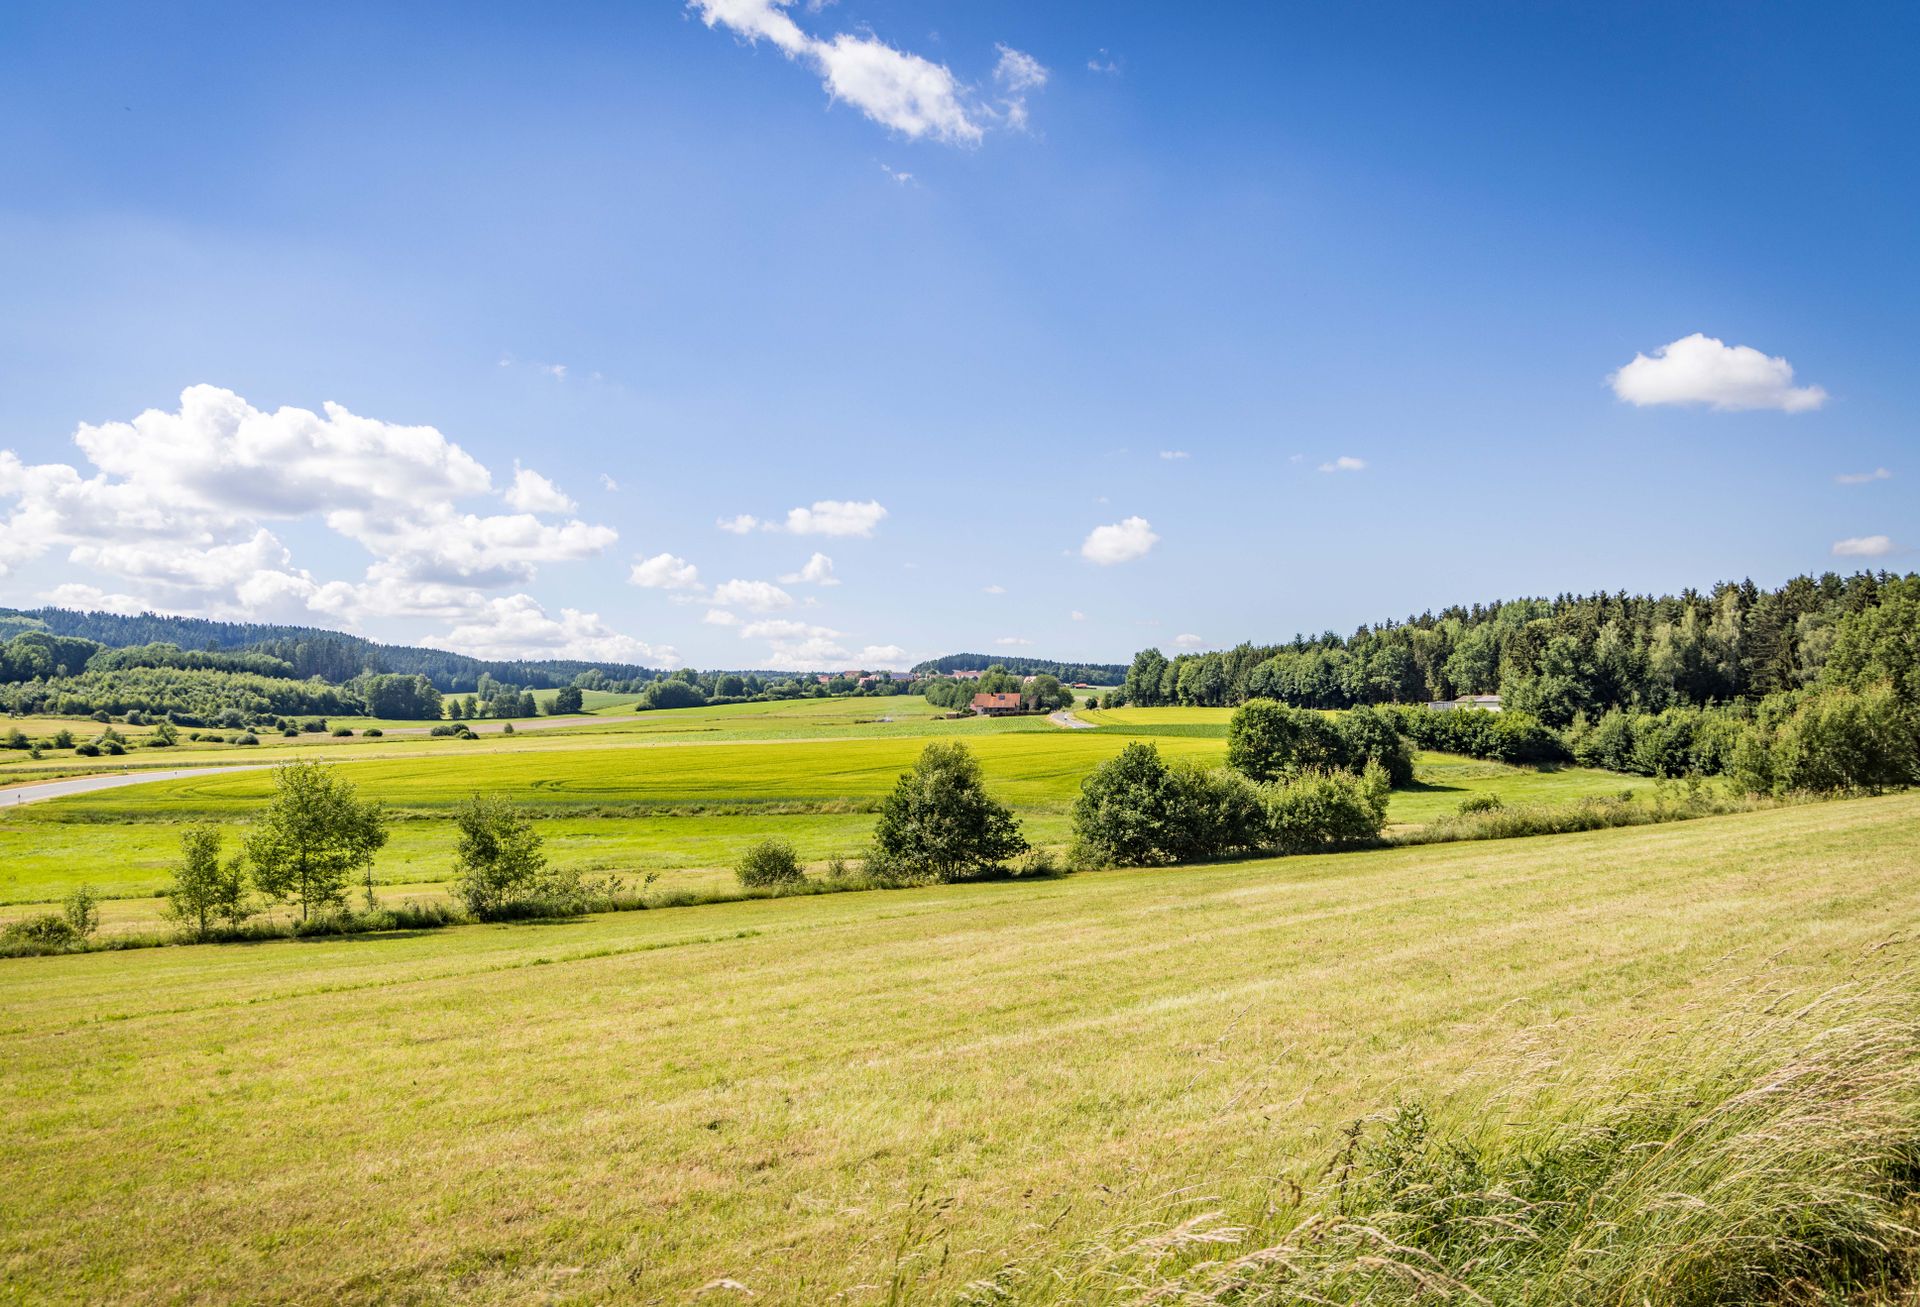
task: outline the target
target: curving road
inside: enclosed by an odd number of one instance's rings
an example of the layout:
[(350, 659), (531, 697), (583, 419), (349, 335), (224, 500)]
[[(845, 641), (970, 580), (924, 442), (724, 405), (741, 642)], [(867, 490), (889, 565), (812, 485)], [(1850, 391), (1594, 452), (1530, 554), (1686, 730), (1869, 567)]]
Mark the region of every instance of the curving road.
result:
[(272, 762), (228, 765), (129, 771), (27, 783), (0, 791), (0, 809), (135, 784), (182, 779), (271, 768)]

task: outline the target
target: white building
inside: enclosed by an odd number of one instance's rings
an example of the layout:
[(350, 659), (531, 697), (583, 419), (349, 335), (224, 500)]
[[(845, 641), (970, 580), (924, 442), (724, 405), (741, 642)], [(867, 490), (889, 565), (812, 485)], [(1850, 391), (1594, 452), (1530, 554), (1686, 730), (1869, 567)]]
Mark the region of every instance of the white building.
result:
[(1501, 696), (1497, 694), (1466, 695), (1453, 700), (1432, 701), (1427, 705), (1430, 711), (1444, 712), (1459, 709), (1480, 709), (1497, 713), (1502, 710)]

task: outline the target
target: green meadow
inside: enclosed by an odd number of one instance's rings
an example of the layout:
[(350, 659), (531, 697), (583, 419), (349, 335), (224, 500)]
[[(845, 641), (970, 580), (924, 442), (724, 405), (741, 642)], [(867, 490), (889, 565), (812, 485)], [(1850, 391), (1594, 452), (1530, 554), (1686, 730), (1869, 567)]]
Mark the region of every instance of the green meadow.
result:
[[(21, 959), (0, 964), (0, 1153), (9, 1160), (0, 1242), (10, 1300), (84, 1302), (679, 1303), (707, 1288), (717, 1301), (873, 1303), (1135, 1301), (1100, 1263), (1202, 1212), (1218, 1212), (1245, 1249), (1292, 1227), (1340, 1154), (1345, 1125), (1417, 1095), (1447, 1124), (1485, 1123), (1515, 1102), (1545, 1112), (1649, 1030), (1700, 1030), (1757, 987), (1811, 993), (1911, 959), (1910, 926), (1920, 908), (1920, 797), (1906, 794), (1579, 835), (1004, 883), (854, 893), (418, 934)], [(1224, 1249), (1166, 1239), (1154, 1275)], [(1034, 765), (1007, 785), (1051, 784)], [(414, 802), (443, 793), (421, 779)]]
[[(297, 757), (340, 761), (363, 792), (381, 800), (398, 819), (374, 869), (377, 882), (395, 886), (430, 885), (448, 879), (451, 859), (450, 806), (476, 791), (505, 792), (537, 815), (555, 862), (598, 872), (660, 874), (673, 884), (708, 885), (750, 844), (771, 834), (789, 838), (808, 861), (855, 855), (866, 842), (875, 806), (929, 739), (964, 739), (976, 750), (995, 794), (1015, 808), (1036, 844), (1066, 846), (1071, 805), (1088, 770), (1130, 743), (1147, 736), (1169, 757), (1222, 758), (1227, 710), (1168, 708), (1083, 714), (1100, 729), (1067, 731), (1041, 718), (947, 720), (918, 697), (737, 705), (645, 714), (639, 719), (462, 740), (416, 736), (342, 739), (302, 735), (275, 749), (224, 747), (204, 754), (140, 749), (86, 770), (271, 763)], [(210, 819), (237, 832), (271, 790), (271, 772), (257, 768), (108, 790), (9, 809), (0, 790), (0, 916), (19, 916), (84, 884), (116, 899), (147, 899), (165, 887), (183, 823)], [(1509, 802), (1555, 802), (1650, 787), (1651, 781), (1578, 768), (1544, 771), (1439, 755), (1420, 757), (1414, 787), (1394, 795), (1389, 817), (1398, 828), (1450, 814), (1469, 793), (1493, 792)], [(109, 914), (108, 927), (153, 922), (158, 903)], [(71, 766), (49, 765), (16, 781), (77, 774)]]

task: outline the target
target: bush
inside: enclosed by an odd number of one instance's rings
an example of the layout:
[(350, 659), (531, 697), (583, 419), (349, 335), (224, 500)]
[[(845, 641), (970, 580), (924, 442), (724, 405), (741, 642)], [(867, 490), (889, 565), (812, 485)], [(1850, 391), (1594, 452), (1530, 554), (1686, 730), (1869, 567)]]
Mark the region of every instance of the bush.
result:
[(793, 845), (786, 840), (774, 838), (760, 841), (747, 849), (736, 869), (739, 884), (750, 889), (782, 887), (804, 883), (805, 875)]
[[(299, 724), (299, 731), (303, 733), (325, 733), (328, 729), (326, 720), (322, 718), (310, 718), (302, 720)], [(244, 724), (237, 721), (229, 724), (238, 725)]]
[(1497, 811), (1505, 807), (1504, 802), (1499, 795), (1490, 793), (1479, 793), (1470, 795), (1461, 801), (1456, 810), (1460, 815)]
[(88, 741), (74, 746), (74, 751), (77, 756), (92, 757), (100, 757), (102, 750), (98, 744)]
[(62, 915), (77, 937), (83, 940), (91, 937), (98, 930), (100, 919), (98, 894), (89, 886), (83, 885), (73, 890), (63, 902)]
[(43, 914), (10, 923), (0, 934), (0, 949), (15, 955), (63, 951), (80, 943), (82, 938), (63, 914)]
[(257, 736), (251, 732), (246, 732), (234, 738), (233, 743), (242, 746), (257, 746), (260, 742)]
[(1422, 747), (1513, 764), (1542, 764), (1568, 761), (1572, 755), (1561, 738), (1529, 714), (1515, 710), (1494, 712), (1477, 708), (1437, 712), (1422, 706), (1400, 706), (1377, 710), (1389, 716), (1401, 732)]
[(345, 726), (336, 728), (331, 731), (331, 735), (336, 738), (352, 737), (355, 733), (353, 729)]
[(1741, 736), (1731, 752), (1729, 767), (1736, 784), (1749, 793), (1874, 793), (1920, 783), (1920, 722), (1887, 685), (1861, 690), (1829, 690), (1795, 699), (1770, 697), (1762, 706), (1760, 721)]
[(1026, 851), (1027, 845), (1010, 810), (988, 796), (978, 762), (962, 743), (937, 743), (928, 744), (911, 771), (902, 774), (881, 808), (868, 865), (875, 878), (893, 883), (946, 882), (980, 878), (1000, 873), (1006, 861)]
[(1362, 775), (1343, 772), (1306, 773), (1287, 785), (1270, 788), (1266, 793), (1266, 815), (1273, 847), (1286, 854), (1299, 854), (1375, 843), (1384, 825), (1390, 788), (1384, 768), (1370, 762)]
[(1333, 716), (1314, 710), (1293, 708), (1275, 701), (1255, 699), (1240, 707), (1230, 721), (1228, 735), (1228, 764), (1256, 781), (1267, 782), (1309, 772), (1339, 770), (1359, 771), (1371, 762), (1380, 764), (1393, 787), (1409, 785), (1413, 779), (1413, 755), (1393, 716), (1370, 707), (1358, 707)]
[(96, 742), (100, 752), (110, 756), (123, 756), (126, 752), (125, 744), (118, 738), (104, 737)]
[(382, 729), (377, 727), (370, 727), (365, 729), (362, 733), (364, 737), (375, 738), (381, 737), (385, 734)]

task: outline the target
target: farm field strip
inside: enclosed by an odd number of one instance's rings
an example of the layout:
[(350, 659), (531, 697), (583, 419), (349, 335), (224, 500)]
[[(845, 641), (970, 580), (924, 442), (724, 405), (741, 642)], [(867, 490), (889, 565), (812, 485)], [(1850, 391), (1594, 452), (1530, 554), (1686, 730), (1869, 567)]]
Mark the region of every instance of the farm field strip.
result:
[[(0, 1235), (10, 1282), (45, 1300), (463, 1301), (677, 1302), (722, 1276), (774, 1303), (816, 1303), (903, 1272), (923, 1302), (1012, 1262), (1041, 1270), (1060, 1250), (1151, 1213), (1187, 1185), (1232, 1219), (1258, 1219), (1275, 1196), (1321, 1175), (1345, 1123), (1415, 1093), (1468, 1116), (1510, 1055), (1575, 1078), (1636, 1029), (1706, 1020), (1755, 980), (1819, 987), (1859, 977), (1869, 955), (1912, 961), (1900, 940), (1920, 906), (1920, 796), (1900, 795), (1581, 835), (996, 884), (850, 894), (389, 937), (23, 959), (0, 966), (0, 1148), (11, 1161)], [(940, 1204), (945, 1254), (898, 1261), (915, 1202)]]

